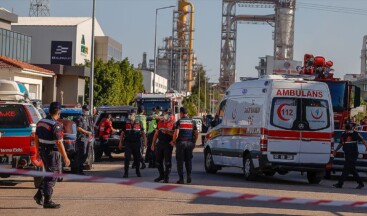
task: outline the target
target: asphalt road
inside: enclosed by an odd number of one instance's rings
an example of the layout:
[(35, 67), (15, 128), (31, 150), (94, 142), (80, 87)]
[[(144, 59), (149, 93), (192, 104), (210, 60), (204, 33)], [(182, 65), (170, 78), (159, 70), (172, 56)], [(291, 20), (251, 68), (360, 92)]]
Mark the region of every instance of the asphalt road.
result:
[[(269, 202), (199, 197), (191, 195), (169, 192), (164, 192), (127, 186), (101, 183), (73, 182), (65, 182), (57, 183), (54, 194), (54, 201), (62, 204), (62, 208), (55, 210), (43, 209), (34, 202), (32, 198), (36, 191), (33, 186), (33, 180), (29, 177), (22, 177), (18, 176), (7, 179), (0, 179), (0, 216), (17, 215), (35, 215), (40, 216), (45, 215), (49, 216), (64, 215), (106, 215), (110, 216), (117, 215), (211, 215), (215, 216), (224, 215), (316, 215), (367, 215), (367, 208), (335, 207), (327, 207), (308, 205), (273, 203)], [(292, 173), (282, 176), (277, 174), (272, 177), (260, 177), (254, 182), (244, 181), (240, 169), (232, 168), (223, 169), (216, 174), (206, 174), (204, 170), (202, 147), (197, 147), (194, 154), (193, 181), (191, 186), (210, 189), (285, 197), (305, 198), (312, 199), (367, 201), (367, 187), (361, 190), (353, 189), (357, 184), (352, 181), (348, 181), (343, 189), (336, 189), (331, 186), (336, 182), (337, 175), (330, 180), (324, 180), (318, 185), (308, 185), (306, 176), (299, 173)], [(111, 163), (107, 159), (95, 164), (94, 170), (85, 172), (92, 176), (104, 176), (122, 178), (123, 172), (123, 155), (119, 154)], [(142, 178), (137, 178), (133, 170), (129, 171), (131, 179), (151, 182), (158, 175), (157, 169), (142, 169)], [(176, 170), (175, 158), (170, 182), (174, 183), (178, 178)], [(361, 174), (366, 177), (365, 173)]]

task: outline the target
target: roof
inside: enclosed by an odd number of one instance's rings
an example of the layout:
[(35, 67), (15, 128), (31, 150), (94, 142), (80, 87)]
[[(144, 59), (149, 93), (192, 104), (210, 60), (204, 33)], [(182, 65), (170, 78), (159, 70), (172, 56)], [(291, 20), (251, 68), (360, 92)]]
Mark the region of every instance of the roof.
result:
[(12, 25), (27, 26), (31, 25), (36, 26), (75, 26), (93, 18), (89, 17), (19, 17), (18, 19), (18, 23)]
[(24, 70), (30, 70), (37, 73), (51, 75), (55, 75), (54, 72), (51, 71), (34, 65), (24, 62), (14, 59), (1, 55), (0, 56), (0, 69), (4, 69), (17, 68)]

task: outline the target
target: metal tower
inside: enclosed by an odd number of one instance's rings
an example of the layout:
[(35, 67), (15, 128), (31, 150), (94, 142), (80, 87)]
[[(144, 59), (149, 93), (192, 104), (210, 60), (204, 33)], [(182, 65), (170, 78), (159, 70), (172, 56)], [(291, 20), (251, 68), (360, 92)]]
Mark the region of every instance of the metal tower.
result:
[[(219, 85), (222, 91), (225, 91), (231, 84), (235, 82), (236, 76), (236, 54), (237, 32), (237, 22), (244, 22), (248, 24), (268, 24), (275, 28), (274, 39), (274, 55), (276, 60), (293, 60), (294, 24), (295, 0), (223, 0), (222, 5), (222, 20), (221, 41), (220, 72)], [(275, 8), (275, 14), (265, 15), (236, 15), (236, 6), (242, 7), (265, 8)]]
[(170, 88), (175, 89), (179, 91), (189, 91), (190, 93), (193, 81), (192, 73), (193, 75), (194, 54), (193, 49), (194, 15), (194, 5), (186, 0), (178, 0), (178, 10), (173, 12), (173, 15), (172, 46), (171, 54), (172, 56), (170, 80)]
[(49, 0), (30, 0), (30, 4), (29, 15), (31, 17), (48, 16), (50, 16), (50, 9), (49, 4), (50, 6)]
[(361, 76), (362, 74), (365, 78), (367, 75), (367, 36), (366, 34), (363, 38), (363, 41), (361, 55)]

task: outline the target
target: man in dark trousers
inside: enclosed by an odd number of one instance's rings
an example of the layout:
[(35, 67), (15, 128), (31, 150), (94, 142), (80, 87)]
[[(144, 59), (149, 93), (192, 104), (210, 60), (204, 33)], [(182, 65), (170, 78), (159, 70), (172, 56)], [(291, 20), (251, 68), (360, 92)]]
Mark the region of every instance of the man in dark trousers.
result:
[[(123, 178), (128, 178), (129, 166), (131, 158), (132, 153), (133, 155), (135, 164), (139, 164), (140, 155), (141, 139), (142, 137), (145, 146), (146, 144), (146, 139), (144, 127), (141, 121), (137, 121), (136, 119), (136, 115), (135, 111), (131, 111), (133, 112), (129, 115), (124, 128), (123, 128), (121, 133), (119, 145), (119, 149), (122, 149), (123, 143), (125, 147), (124, 173)], [(136, 175), (141, 178), (140, 167), (140, 166), (135, 166), (136, 170)]]
[[(63, 137), (62, 126), (57, 120), (60, 118), (61, 108), (61, 104), (58, 102), (51, 102), (49, 109), (49, 115), (44, 119), (42, 119), (37, 123), (35, 139), (35, 144), (39, 152), (45, 167), (46, 172), (50, 172), (59, 173), (62, 161), (61, 160), (61, 155), (64, 160), (65, 166), (70, 166), (70, 161), (67, 155), (62, 141)], [(60, 208), (60, 204), (57, 204), (52, 201), (53, 187), (55, 186), (57, 178), (48, 177), (44, 177), (34, 198), (37, 204), (43, 205), (43, 208)]]
[(359, 189), (363, 188), (364, 186), (363, 182), (358, 173), (355, 167), (359, 152), (358, 151), (358, 141), (361, 141), (365, 146), (367, 152), (367, 143), (357, 131), (354, 131), (354, 126), (352, 122), (347, 121), (345, 125), (345, 131), (341, 136), (340, 143), (335, 150), (333, 154), (334, 154), (335, 157), (337, 151), (342, 147), (344, 152), (345, 157), (345, 161), (343, 169), (342, 174), (339, 179), (338, 183), (333, 185), (334, 187), (338, 188), (342, 188), (344, 182), (350, 173), (352, 173), (355, 180), (357, 181), (358, 185), (356, 188)]
[(107, 118), (102, 119), (98, 127), (99, 134), (98, 134), (101, 144), (102, 151), (106, 154), (105, 155), (109, 157), (110, 161), (112, 161), (113, 157), (112, 158), (111, 152), (108, 145), (108, 139), (111, 133), (116, 133), (117, 131), (117, 130), (113, 128), (111, 119), (113, 115), (109, 114), (108, 114)]
[(171, 142), (171, 146), (176, 145), (176, 150), (177, 170), (179, 175), (179, 179), (176, 184), (184, 184), (183, 169), (183, 165), (184, 161), (187, 175), (187, 183), (191, 183), (192, 162), (193, 154), (193, 150), (198, 137), (198, 132), (195, 121), (188, 117), (188, 110), (184, 107), (180, 107), (180, 120), (177, 121), (175, 125), (174, 130), (173, 140)]
[(77, 174), (85, 175), (84, 170), (83, 172), (84, 163), (87, 157), (87, 150), (89, 138), (92, 134), (90, 130), (90, 124), (88, 118), (89, 113), (89, 109), (88, 105), (83, 105), (82, 110), (83, 114), (76, 119), (75, 121), (77, 128), (77, 140), (76, 144), (77, 148), (77, 171), (76, 169)]
[[(156, 158), (156, 165), (158, 169), (159, 173), (159, 177), (153, 180), (157, 182), (164, 180), (164, 184), (169, 182), (169, 175), (171, 170), (172, 162), (172, 156), (173, 146), (169, 143), (172, 141), (174, 121), (171, 118), (171, 109), (166, 109), (163, 114), (163, 121), (159, 121), (154, 135), (152, 144), (150, 149), (155, 152)], [(164, 166), (162, 165), (164, 160)], [(158, 142), (156, 144), (157, 138)]]

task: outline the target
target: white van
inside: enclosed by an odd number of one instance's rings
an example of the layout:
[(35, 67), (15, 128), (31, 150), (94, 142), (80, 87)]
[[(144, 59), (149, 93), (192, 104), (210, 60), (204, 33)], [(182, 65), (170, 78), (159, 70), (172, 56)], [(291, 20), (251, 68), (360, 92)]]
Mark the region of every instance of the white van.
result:
[(259, 174), (271, 176), (277, 172), (282, 175), (292, 171), (307, 172), (308, 183), (317, 184), (321, 181), (326, 167), (331, 165), (332, 160), (334, 121), (330, 93), (328, 87), (325, 83), (305, 80), (301, 78), (289, 78), (277, 75), (271, 75), (256, 79), (235, 83), (229, 87), (224, 96), (214, 121), (214, 127), (208, 132), (204, 148), (205, 162), (205, 170), (209, 173), (215, 173), (223, 167), (242, 167), (246, 180), (252, 180)]

